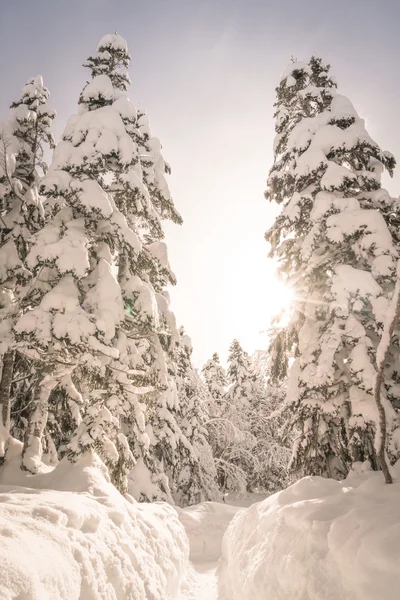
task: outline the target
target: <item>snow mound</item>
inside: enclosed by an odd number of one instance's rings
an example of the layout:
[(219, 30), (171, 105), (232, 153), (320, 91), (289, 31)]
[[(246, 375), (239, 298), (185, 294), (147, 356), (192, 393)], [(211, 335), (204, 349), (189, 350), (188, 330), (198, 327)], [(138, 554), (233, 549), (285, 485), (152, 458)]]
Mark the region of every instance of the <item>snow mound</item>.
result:
[[(306, 477), (284, 490), (238, 514), (231, 523), (223, 539), (221, 561), (219, 567), (219, 600), (356, 600), (398, 600), (400, 585), (400, 482), (385, 486), (382, 473), (368, 473), (350, 474), (344, 482), (314, 477)], [(394, 468), (400, 476), (400, 467)]]
[(0, 600), (22, 599), (29, 600), (172, 600), (179, 597), (181, 584), (186, 574), (188, 559), (188, 540), (173, 508), (163, 504), (138, 504), (130, 497), (123, 498), (111, 484), (104, 466), (98, 458), (87, 453), (74, 466), (64, 460), (53, 471), (33, 476), (26, 475), (10, 464), (0, 470)]

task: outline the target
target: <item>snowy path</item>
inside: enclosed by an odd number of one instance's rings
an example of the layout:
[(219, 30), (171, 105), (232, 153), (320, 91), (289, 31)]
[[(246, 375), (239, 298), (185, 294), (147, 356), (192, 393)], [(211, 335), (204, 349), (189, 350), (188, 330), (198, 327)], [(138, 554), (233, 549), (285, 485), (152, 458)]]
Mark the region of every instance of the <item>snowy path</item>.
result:
[(266, 497), (252, 494), (234, 504), (229, 504), (210, 502), (205, 502), (201, 504), (178, 510), (179, 519), (183, 523), (190, 542), (190, 556), (192, 569), (189, 573), (182, 592), (182, 600), (217, 600), (217, 577), (216, 572), (217, 564), (221, 554), (221, 542), (226, 529), (233, 517), (245, 507)]
[(209, 561), (211, 562), (201, 563), (192, 566), (194, 570), (189, 578), (187, 583), (188, 589), (183, 592), (182, 600), (217, 600), (217, 582), (216, 571), (217, 561)]

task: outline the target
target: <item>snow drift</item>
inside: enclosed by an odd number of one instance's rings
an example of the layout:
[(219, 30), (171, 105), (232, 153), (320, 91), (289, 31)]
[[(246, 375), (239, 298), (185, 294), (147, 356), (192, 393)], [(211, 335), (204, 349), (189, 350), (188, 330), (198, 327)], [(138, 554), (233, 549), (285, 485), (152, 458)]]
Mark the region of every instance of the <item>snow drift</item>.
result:
[[(400, 585), (400, 482), (385, 486), (382, 473), (364, 472), (365, 466), (360, 465), (360, 472), (352, 474), (343, 482), (317, 477), (306, 477), (284, 490), (238, 514), (228, 528), (222, 543), (222, 556), (219, 568), (219, 600), (342, 600), (398, 600)], [(400, 480), (400, 467), (399, 462), (394, 470)]]
[(100, 459), (87, 453), (75, 465), (62, 461), (53, 471), (33, 476), (25, 475), (9, 461), (0, 471), (0, 599), (49, 600), (174, 600), (179, 597), (181, 583), (186, 573), (189, 551), (187, 537), (174, 509), (164, 504), (139, 504), (129, 497), (123, 498), (110, 483), (106, 469)]

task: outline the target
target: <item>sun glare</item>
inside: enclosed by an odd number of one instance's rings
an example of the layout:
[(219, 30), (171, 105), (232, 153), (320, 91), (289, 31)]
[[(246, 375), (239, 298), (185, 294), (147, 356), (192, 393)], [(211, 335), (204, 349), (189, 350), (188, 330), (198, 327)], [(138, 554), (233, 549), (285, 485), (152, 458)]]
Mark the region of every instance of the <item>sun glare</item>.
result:
[(268, 315), (271, 318), (281, 315), (283, 320), (286, 318), (294, 300), (294, 290), (283, 282), (275, 273), (272, 273), (270, 278), (268, 278), (268, 305), (267, 309)]

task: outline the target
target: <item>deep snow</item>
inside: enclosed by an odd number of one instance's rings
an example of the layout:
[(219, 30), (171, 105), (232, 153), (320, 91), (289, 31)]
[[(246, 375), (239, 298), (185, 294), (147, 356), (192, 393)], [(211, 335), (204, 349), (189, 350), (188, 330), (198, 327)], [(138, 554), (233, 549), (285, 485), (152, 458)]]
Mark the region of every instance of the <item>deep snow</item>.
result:
[(398, 600), (400, 583), (400, 464), (393, 468), (394, 484), (385, 486), (382, 473), (368, 471), (367, 465), (357, 465), (357, 469), (343, 482), (315, 477), (306, 477), (284, 490), (247, 508), (238, 505), (248, 505), (261, 497), (253, 495), (243, 498), (227, 498), (227, 503), (208, 502), (182, 509), (164, 503), (138, 504), (130, 496), (122, 497), (110, 483), (104, 464), (95, 456), (86, 453), (75, 465), (62, 461), (54, 470), (43, 465), (41, 474), (32, 476), (19, 470), (20, 443), (12, 443), (6, 465), (0, 468), (0, 600), (266, 600)]
[(217, 600), (218, 595), (216, 570), (221, 554), (222, 540), (227, 527), (235, 515), (254, 502), (264, 499), (266, 495), (256, 494), (237, 495), (229, 494), (226, 498), (226, 503), (207, 502), (181, 509), (177, 509), (180, 521), (184, 526), (189, 539), (191, 564), (186, 581), (182, 590), (183, 600)]
[(21, 444), (11, 439), (6, 464), (0, 468), (0, 600), (217, 600), (216, 566), (221, 553), (222, 538), (231, 520), (242, 508), (228, 503), (248, 505), (252, 500), (260, 497), (250, 495), (244, 498), (227, 498), (227, 503), (208, 502), (182, 509), (163, 503), (138, 503), (128, 495), (124, 498), (111, 484), (105, 466), (97, 456), (88, 453), (73, 465), (63, 460), (54, 469), (41, 463), (39, 475), (31, 475), (20, 470)]
[(179, 518), (184, 527), (189, 539), (191, 567), (188, 574), (187, 579), (182, 591), (183, 600), (217, 600), (217, 588), (216, 567), (221, 554), (222, 539), (226, 529), (233, 517), (242, 509), (228, 504), (212, 502), (205, 502), (200, 504), (181, 509), (177, 508)]
[(166, 504), (138, 504), (128, 496), (124, 499), (111, 484), (106, 470), (100, 459), (87, 453), (74, 465), (63, 461), (52, 471), (33, 476), (22, 473), (19, 468), (19, 445), (13, 446), (15, 457), (9, 455), (7, 465), (0, 469), (0, 600), (177, 600), (188, 566), (188, 540), (173, 508)]
[(343, 482), (317, 477), (306, 477), (280, 492), (238, 514), (230, 524), (223, 540), (221, 561), (218, 569), (219, 581), (219, 600), (322, 600), (398, 600), (400, 587), (400, 465), (394, 468), (395, 481), (394, 485), (385, 485), (381, 472), (364, 472), (367, 465), (357, 465), (359, 472), (353, 473)]

